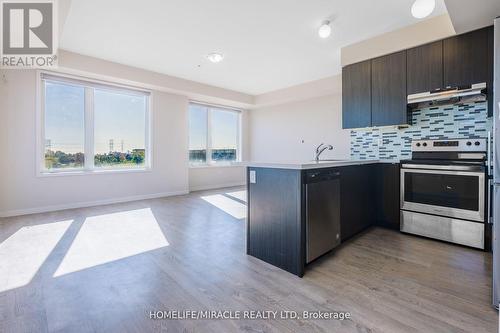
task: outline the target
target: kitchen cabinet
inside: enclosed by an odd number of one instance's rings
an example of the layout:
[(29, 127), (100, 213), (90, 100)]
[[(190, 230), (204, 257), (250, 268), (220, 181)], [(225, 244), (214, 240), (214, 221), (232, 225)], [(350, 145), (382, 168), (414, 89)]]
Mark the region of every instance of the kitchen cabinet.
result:
[(396, 230), (400, 230), (400, 167), (399, 163), (381, 163), (376, 165), (375, 173), (376, 172), (375, 196), (376, 204), (376, 225)]
[(371, 60), (361, 62), (347, 66), (342, 69), (342, 124), (343, 128), (359, 128), (371, 126)]
[(443, 83), (445, 87), (453, 87), (467, 85), (489, 81), (488, 64), (488, 28), (486, 28), (448, 38), (443, 41)]
[(375, 170), (376, 164), (370, 164), (366, 165), (357, 165), (344, 167), (340, 167), (341, 177), (340, 214), (341, 218), (341, 239), (344, 241), (352, 237), (363, 230), (374, 224), (375, 220), (375, 198), (374, 194), (375, 182)]
[(372, 102), (372, 126), (381, 126), (405, 124), (408, 122), (407, 109), (406, 74), (406, 50), (377, 58), (372, 60), (371, 82)]
[(407, 95), (451, 87), (464, 86), (485, 82), (487, 86), (488, 112), (491, 117), (493, 110), (493, 26), (470, 32), (374, 59), (343, 67), (342, 78), (343, 84), (342, 103), (343, 128), (353, 128), (407, 124), (408, 120), (407, 107)]
[[(247, 254), (253, 256), (298, 276), (303, 276), (306, 263), (308, 245), (330, 244), (333, 249), (338, 243), (338, 230), (340, 223), (340, 242), (348, 239), (374, 224), (376, 219), (375, 194), (375, 172), (377, 164), (369, 164), (341, 166), (332, 168), (294, 169), (248, 166), (247, 171), (247, 205), (248, 209), (247, 224)], [(332, 177), (317, 183), (311, 179), (312, 175), (320, 173), (329, 178), (328, 172)], [(315, 238), (315, 244), (307, 243), (308, 233)], [(308, 221), (317, 224), (307, 226)], [(320, 249), (319, 254), (323, 253), (325, 249)], [(325, 229), (321, 235), (321, 228)], [(311, 226), (317, 229), (312, 231)], [(325, 223), (325, 219), (330, 221)]]
[[(338, 235), (340, 223), (340, 242), (345, 241), (374, 225), (399, 230), (399, 201), (400, 172), (399, 163), (372, 163), (367, 164), (305, 169), (248, 166), (247, 171), (247, 203), (248, 207), (247, 228), (247, 254), (253, 256), (298, 276), (303, 276), (307, 262), (338, 245)], [(312, 255), (315, 250), (316, 254), (308, 257), (308, 250)], [(314, 241), (308, 243), (308, 237)]]
[(488, 112), (489, 116), (493, 116), (493, 39), (494, 30), (492, 26), (477, 30), (443, 40), (443, 83), (444, 87), (452, 87), (485, 82), (487, 86)]
[[(304, 262), (304, 247), (302, 215), (302, 182), (300, 170), (293, 170), (269, 168), (258, 168), (248, 167), (247, 171), (248, 209), (247, 236), (247, 254), (251, 255), (280, 268), (299, 276), (303, 276)], [(255, 183), (250, 182), (250, 172), (255, 172)]]
[(435, 90), (443, 87), (443, 41), (438, 41), (433, 43), (428, 44), (413, 48), (407, 50), (407, 95), (421, 93)]

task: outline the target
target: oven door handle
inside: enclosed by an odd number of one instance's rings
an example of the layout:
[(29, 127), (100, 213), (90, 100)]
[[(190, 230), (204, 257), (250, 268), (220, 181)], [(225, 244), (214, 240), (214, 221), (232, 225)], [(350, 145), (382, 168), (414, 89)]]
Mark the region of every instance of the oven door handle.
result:
[(483, 167), (479, 165), (437, 165), (417, 164), (403, 164), (401, 169), (416, 169), (437, 170), (434, 172), (438, 173), (442, 170), (443, 171), (459, 171), (478, 172), (485, 171)]
[(429, 174), (448, 175), (472, 176), (477, 177), (482, 181), (484, 187), (484, 180), (488, 177), (484, 171), (475, 171), (453, 170), (435, 170), (424, 168), (408, 168), (404, 167), (406, 168), (401, 168), (401, 180), (404, 181), (404, 174), (409, 173)]

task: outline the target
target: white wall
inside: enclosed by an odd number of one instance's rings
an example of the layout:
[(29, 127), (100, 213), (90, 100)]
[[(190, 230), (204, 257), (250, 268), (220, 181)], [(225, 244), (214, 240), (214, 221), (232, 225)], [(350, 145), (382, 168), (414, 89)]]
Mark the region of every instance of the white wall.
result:
[(382, 34), (366, 40), (346, 46), (341, 49), (341, 65), (343, 66), (388, 54), (438, 40), (455, 35), (455, 30), (448, 14), (438, 16), (424, 20), (412, 25), (404, 27), (400, 29)]
[(246, 174), (246, 167), (242, 166), (230, 166), (226, 167), (197, 167), (189, 169), (189, 187), (190, 191), (195, 191), (225, 187), (240, 186), (245, 184)]
[(0, 214), (8, 215), (51, 210), (147, 197), (152, 197), (186, 193), (188, 189), (187, 149), (188, 145), (187, 124), (187, 111), (188, 101), (186, 97), (155, 91), (152, 95), (152, 144), (153, 162), (151, 172), (124, 173), (38, 177), (36, 170), (36, 72), (32, 70), (10, 70), (4, 72), (8, 83), (0, 82), (2, 94), (0, 122), (7, 125), (6, 137), (2, 141), (4, 156), (9, 156), (8, 174), (1, 173), (0, 184), (4, 194), (0, 203)]
[(259, 95), (255, 97), (255, 105), (251, 108), (259, 108), (295, 102), (312, 99), (323, 96), (336, 94), (340, 92), (342, 88), (342, 78), (341, 74), (336, 75), (321, 79), (274, 91)]
[[(254, 104), (254, 96), (173, 77), (99, 59), (60, 50), (59, 55), (59, 71), (84, 77), (143, 87), (152, 90), (152, 125), (153, 163), (151, 171), (140, 173), (122, 173), (69, 176), (38, 177), (36, 168), (36, 72), (32, 70), (0, 70), (0, 151), (11, 157), (9, 164), (0, 163), (0, 216), (15, 215), (121, 201), (186, 193), (191, 190), (215, 188), (227, 185), (245, 184), (245, 167), (189, 169), (188, 162), (188, 124), (187, 111), (189, 99), (236, 107), (245, 107)], [(243, 139), (242, 137), (243, 159), (248, 157), (247, 120), (246, 114), (242, 120)], [(6, 82), (1, 78), (5, 74)]]
[(302, 101), (254, 109), (249, 112), (250, 146), (250, 156), (252, 161), (278, 162), (295, 161), (307, 161), (313, 158), (315, 147), (322, 142), (334, 145), (334, 150), (325, 152), (323, 158), (337, 158), (342, 159), (349, 158), (350, 151), (349, 130), (342, 130), (341, 111), (341, 92), (333, 94), (314, 98)]

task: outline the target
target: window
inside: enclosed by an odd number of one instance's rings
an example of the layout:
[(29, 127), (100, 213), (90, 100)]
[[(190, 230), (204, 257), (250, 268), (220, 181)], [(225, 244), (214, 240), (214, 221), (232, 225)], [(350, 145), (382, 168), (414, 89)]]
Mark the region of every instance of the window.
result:
[(141, 169), (149, 166), (149, 96), (148, 92), (63, 77), (42, 73), (41, 88), (43, 101), (42, 106), (43, 127), (42, 136), (44, 148), (42, 172), (85, 171), (127, 169)]
[(85, 89), (81, 87), (53, 82), (45, 82), (45, 168), (49, 169), (80, 168), (84, 168), (85, 122)]
[(136, 96), (110, 90), (94, 89), (94, 163), (95, 167), (108, 168), (117, 168), (144, 167), (145, 163), (146, 137), (146, 117), (147, 101), (145, 96)]
[(207, 121), (208, 117), (207, 108), (203, 106), (195, 104), (191, 104), (189, 110), (189, 159), (190, 163), (195, 164), (202, 164), (207, 162), (207, 150), (208, 132)]
[(227, 108), (211, 106), (197, 103), (191, 103), (189, 107), (189, 160), (191, 165), (216, 164), (228, 164), (232, 162), (240, 161), (240, 125), (241, 111)]

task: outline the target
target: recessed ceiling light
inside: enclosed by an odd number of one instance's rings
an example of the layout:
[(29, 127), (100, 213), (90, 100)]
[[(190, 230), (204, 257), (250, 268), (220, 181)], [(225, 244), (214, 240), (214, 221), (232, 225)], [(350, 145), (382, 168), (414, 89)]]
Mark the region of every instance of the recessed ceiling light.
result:
[(435, 0), (416, 0), (413, 4), (411, 8), (411, 12), (414, 17), (419, 19), (424, 18), (428, 16), (434, 11), (436, 3)]
[(216, 63), (221, 62), (224, 58), (224, 56), (222, 54), (214, 52), (215, 53), (211, 53), (206, 56), (208, 60), (214, 63)]
[(330, 21), (324, 21), (318, 30), (318, 35), (322, 38), (327, 38), (330, 36), (331, 32), (331, 30)]

